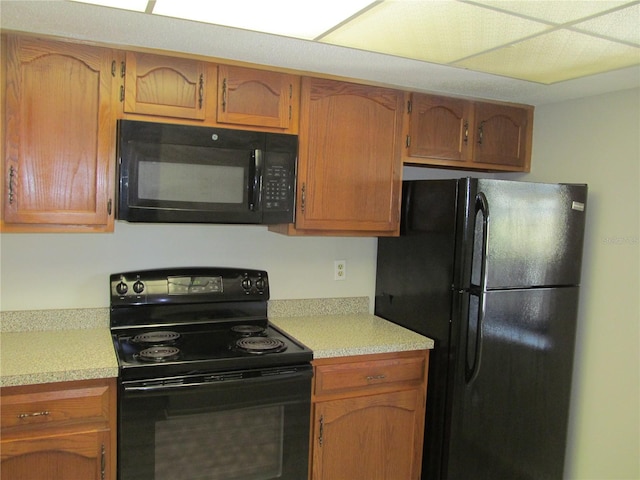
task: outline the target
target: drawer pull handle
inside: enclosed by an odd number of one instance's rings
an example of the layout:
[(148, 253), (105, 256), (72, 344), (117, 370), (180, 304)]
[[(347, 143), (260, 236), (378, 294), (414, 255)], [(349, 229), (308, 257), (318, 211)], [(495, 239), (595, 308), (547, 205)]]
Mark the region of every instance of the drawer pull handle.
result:
[(24, 413), (20, 414), (17, 416), (20, 420), (21, 419), (32, 417), (47, 416), (51, 413), (48, 411), (40, 411), (42, 412)]
[(380, 380), (384, 379), (387, 377), (383, 374), (379, 374), (381, 375), (369, 376), (366, 377), (367, 381)]

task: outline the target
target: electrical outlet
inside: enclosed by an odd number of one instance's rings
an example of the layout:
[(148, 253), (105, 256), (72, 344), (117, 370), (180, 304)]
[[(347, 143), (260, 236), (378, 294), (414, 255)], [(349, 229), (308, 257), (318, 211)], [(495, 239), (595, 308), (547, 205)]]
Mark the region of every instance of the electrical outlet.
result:
[(346, 278), (346, 260), (338, 260), (334, 261), (334, 280), (345, 280)]

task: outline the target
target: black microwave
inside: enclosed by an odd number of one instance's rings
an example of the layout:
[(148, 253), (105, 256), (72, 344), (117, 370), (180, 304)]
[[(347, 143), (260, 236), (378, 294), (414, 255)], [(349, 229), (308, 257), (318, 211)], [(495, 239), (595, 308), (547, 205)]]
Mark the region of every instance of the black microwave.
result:
[(295, 188), (298, 140), (295, 135), (124, 120), (118, 120), (118, 194), (116, 218), (130, 222), (181, 223), (276, 224), (293, 223), (295, 210)]

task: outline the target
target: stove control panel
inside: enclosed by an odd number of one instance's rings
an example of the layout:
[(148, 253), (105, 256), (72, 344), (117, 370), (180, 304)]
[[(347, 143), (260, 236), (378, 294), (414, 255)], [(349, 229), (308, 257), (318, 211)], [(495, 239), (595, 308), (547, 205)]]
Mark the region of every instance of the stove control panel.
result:
[(110, 278), (110, 297), (112, 306), (127, 305), (181, 303), (224, 302), (233, 301), (268, 300), (269, 296), (268, 277), (266, 271), (230, 268), (216, 268), (199, 267), (195, 268), (160, 269), (112, 274)]

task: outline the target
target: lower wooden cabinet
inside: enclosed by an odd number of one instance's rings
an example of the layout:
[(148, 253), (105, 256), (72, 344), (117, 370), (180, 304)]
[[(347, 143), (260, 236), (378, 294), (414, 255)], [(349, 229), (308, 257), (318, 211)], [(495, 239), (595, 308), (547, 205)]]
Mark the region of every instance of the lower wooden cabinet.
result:
[(116, 388), (115, 379), (98, 379), (3, 388), (0, 393), (1, 421), (0, 449), (1, 453), (0, 480), (56, 480), (60, 479), (113, 480), (116, 476)]
[(314, 386), (311, 449), (311, 468), (310, 479), (315, 480), (411, 480), (420, 478), (420, 474), (423, 443), (428, 362), (428, 351), (405, 352), (314, 360), (315, 381)]

